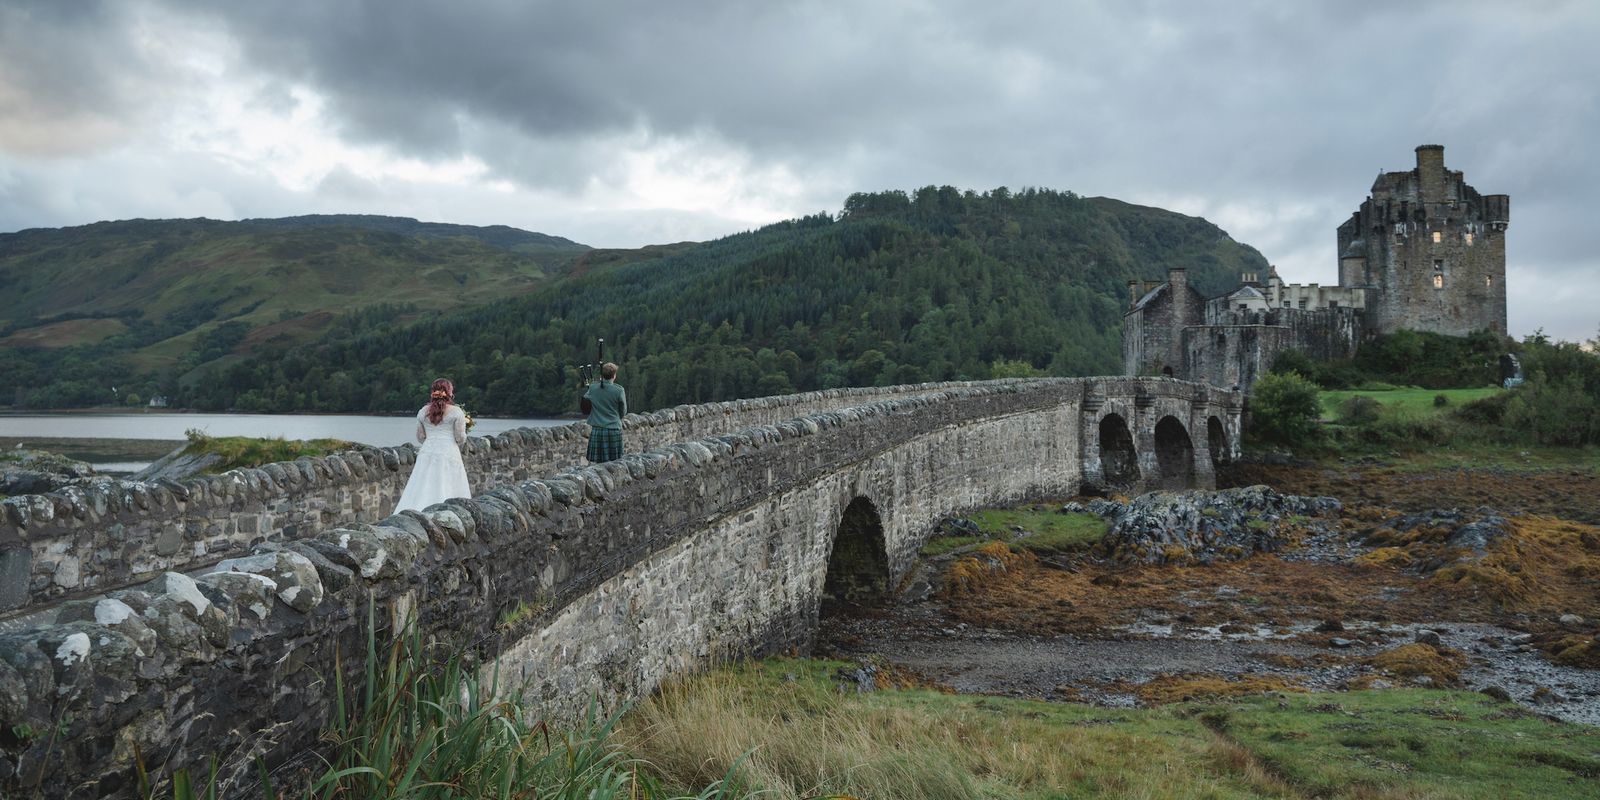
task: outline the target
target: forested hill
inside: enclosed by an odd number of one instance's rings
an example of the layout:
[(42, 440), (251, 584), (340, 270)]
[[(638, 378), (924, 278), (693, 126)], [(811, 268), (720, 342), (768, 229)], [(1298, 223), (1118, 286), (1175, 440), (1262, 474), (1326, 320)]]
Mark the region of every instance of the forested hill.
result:
[(57, 229), (33, 229), (0, 235), (0, 366), (23, 393), (15, 398), (32, 406), (55, 407), (113, 403), (112, 385), (138, 385), (145, 398), (160, 390), (148, 384), (170, 381), (209, 361), (251, 354), (256, 346), (313, 342), (348, 311), (386, 303), (415, 312), (476, 305), (529, 291), (564, 272), (565, 265), (591, 249), (568, 239), (501, 226), (485, 227), (423, 223), (409, 218), (341, 215), (231, 221), (202, 219), (128, 220)]
[(582, 257), (570, 267), (571, 276), (519, 297), (399, 324), (384, 307), (353, 315), (315, 343), (267, 352), (249, 360), (199, 369), (175, 388), (178, 402), (196, 407), (265, 410), (411, 411), (421, 403), (426, 382), (439, 375), (455, 380), (462, 402), (474, 412), (523, 415), (568, 412), (576, 406), (574, 365), (592, 360), (595, 337), (608, 340), (607, 358), (620, 362), (633, 410), (830, 387), (1037, 374), (1069, 375), (1112, 374), (1120, 370), (1120, 325), (1128, 279), (1160, 277), (1171, 266), (1184, 266), (1202, 292), (1220, 292), (1245, 272), (1265, 272), (1263, 257), (1202, 219), (1110, 200), (1044, 190), (975, 192), (929, 187), (916, 191), (852, 195), (837, 218), (822, 213), (696, 246), (679, 246), (628, 257)]

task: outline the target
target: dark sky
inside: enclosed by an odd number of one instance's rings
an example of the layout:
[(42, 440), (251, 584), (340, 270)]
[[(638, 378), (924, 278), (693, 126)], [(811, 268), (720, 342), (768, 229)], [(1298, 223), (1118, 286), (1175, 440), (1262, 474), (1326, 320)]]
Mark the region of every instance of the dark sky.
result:
[(1600, 192), (1600, 2), (1005, 2), (586, 2), (362, 0), (0, 2), (0, 231), (135, 217), (240, 217), (343, 212), (383, 213), (470, 224), (507, 224), (607, 247), (712, 238), (800, 214), (838, 210), (849, 192), (946, 184), (979, 190), (1039, 186), (1114, 197), (1203, 216), (1261, 250), (1289, 281), (1334, 283), (1334, 229), (1360, 204), (1378, 171), (1411, 168), (1416, 144), (1437, 143), (1480, 192), (1512, 195), (1508, 249), (1511, 332), (1593, 339), (1600, 319), (1600, 224), (1590, 219)]

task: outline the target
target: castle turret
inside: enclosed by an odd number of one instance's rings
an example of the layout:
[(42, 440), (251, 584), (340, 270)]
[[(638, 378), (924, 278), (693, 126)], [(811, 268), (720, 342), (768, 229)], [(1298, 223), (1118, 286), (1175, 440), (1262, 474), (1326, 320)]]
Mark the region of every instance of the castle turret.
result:
[(1421, 201), (1425, 203), (1444, 202), (1447, 198), (1447, 177), (1444, 165), (1444, 149), (1443, 145), (1425, 144), (1416, 148), (1416, 171), (1419, 182)]
[(1504, 195), (1481, 195), (1465, 182), (1463, 173), (1446, 168), (1442, 145), (1426, 144), (1415, 148), (1416, 168), (1407, 171), (1382, 173), (1355, 215), (1339, 227), (1337, 235), (1340, 285), (1367, 287), (1367, 330), (1384, 335), (1405, 328), (1461, 336), (1481, 329), (1503, 333), (1506, 329), (1504, 232), (1509, 224), (1509, 198)]

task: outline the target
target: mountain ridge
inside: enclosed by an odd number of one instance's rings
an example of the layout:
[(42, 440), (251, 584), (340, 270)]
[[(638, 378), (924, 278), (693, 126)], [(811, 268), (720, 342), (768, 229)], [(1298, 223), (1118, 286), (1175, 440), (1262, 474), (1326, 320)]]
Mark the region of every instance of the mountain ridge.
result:
[[(119, 273), (89, 258), (66, 273), (102, 271), (134, 290), (163, 270), (174, 273), (180, 302), (59, 303), (74, 313), (50, 321), (84, 340), (46, 355), (13, 320), (0, 319), (0, 365), (28, 378), (17, 402), (44, 408), (96, 404), (108, 379), (196, 408), (245, 410), (402, 411), (414, 407), (417, 386), (442, 373), (458, 381), (464, 402), (480, 413), (549, 414), (569, 411), (573, 365), (590, 359), (597, 336), (626, 370), (634, 409), (836, 386), (1029, 374), (1106, 374), (1120, 370), (1120, 327), (1127, 282), (1185, 265), (1202, 291), (1220, 291), (1246, 271), (1265, 271), (1265, 258), (1204, 219), (1111, 199), (1034, 189), (976, 192), (929, 186), (917, 190), (851, 194), (838, 214), (813, 214), (715, 240), (622, 250), (574, 249), (522, 253), (453, 234), (450, 224), (357, 215), (310, 215), (250, 228), (244, 237), (205, 237), (219, 222), (174, 223), (167, 253), (147, 236), (123, 241), (118, 264), (145, 264)], [(30, 260), (0, 247), (0, 284)], [(423, 302), (428, 292), (449, 294), (448, 302)], [(94, 242), (72, 244), (94, 257)]]

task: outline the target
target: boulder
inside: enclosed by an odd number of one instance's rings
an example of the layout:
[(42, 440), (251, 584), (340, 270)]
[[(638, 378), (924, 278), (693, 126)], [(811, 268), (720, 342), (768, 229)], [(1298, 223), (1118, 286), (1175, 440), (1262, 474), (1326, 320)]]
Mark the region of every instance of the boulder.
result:
[(203, 474), (222, 462), (222, 457), (214, 453), (189, 454), (186, 451), (190, 445), (186, 443), (130, 476), (130, 480), (147, 482), (166, 481), (180, 482), (193, 476)]
[(1110, 523), (1105, 541), (1111, 557), (1126, 562), (1159, 563), (1242, 559), (1258, 552), (1274, 552), (1287, 545), (1298, 528), (1333, 529), (1341, 504), (1334, 498), (1285, 495), (1263, 485), (1216, 491), (1203, 490), (1146, 493), (1125, 504), (1100, 499), (1083, 506), (1083, 510), (1100, 515)]

